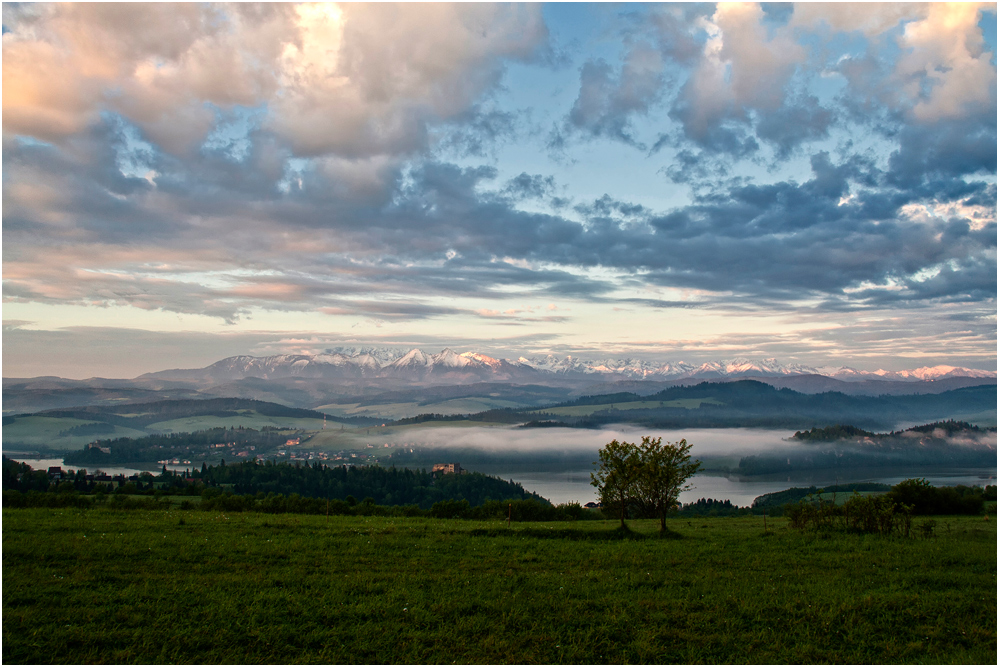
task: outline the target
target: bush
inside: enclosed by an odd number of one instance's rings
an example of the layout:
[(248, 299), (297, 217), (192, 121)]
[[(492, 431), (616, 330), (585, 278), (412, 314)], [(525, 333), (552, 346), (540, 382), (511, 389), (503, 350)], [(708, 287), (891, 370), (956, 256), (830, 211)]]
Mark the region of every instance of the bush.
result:
[(463, 499), (462, 501), (450, 500), (440, 501), (432, 505), (431, 512), (431, 516), (436, 518), (447, 519), (458, 519), (465, 518), (470, 516), (470, 509), (469, 502)]
[(871, 533), (886, 536), (896, 533), (906, 536), (910, 536), (912, 520), (912, 506), (898, 503), (888, 495), (868, 496), (854, 494), (841, 507), (829, 502), (815, 501), (810, 498), (784, 507), (784, 512), (792, 528), (802, 530), (809, 528), (829, 530), (836, 529), (860, 533)]
[(908, 479), (894, 486), (887, 495), (899, 504), (911, 506), (915, 515), (975, 515), (984, 513), (984, 492), (983, 488), (962, 486), (948, 487), (934, 487), (926, 479)]

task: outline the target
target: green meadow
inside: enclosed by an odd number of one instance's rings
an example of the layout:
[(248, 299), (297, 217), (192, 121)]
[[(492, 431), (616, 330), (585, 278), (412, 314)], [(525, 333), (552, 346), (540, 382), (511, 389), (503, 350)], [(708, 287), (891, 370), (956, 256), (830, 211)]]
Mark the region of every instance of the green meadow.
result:
[(8, 663), (953, 663), (996, 663), (996, 519), (939, 516), (934, 532), (909, 538), (792, 530), (781, 519), (743, 518), (671, 519), (667, 537), (659, 537), (654, 522), (633, 521), (630, 534), (615, 531), (616, 522), (514, 523), (379, 517), (346, 517), (67, 508), (3, 510), (3, 662)]

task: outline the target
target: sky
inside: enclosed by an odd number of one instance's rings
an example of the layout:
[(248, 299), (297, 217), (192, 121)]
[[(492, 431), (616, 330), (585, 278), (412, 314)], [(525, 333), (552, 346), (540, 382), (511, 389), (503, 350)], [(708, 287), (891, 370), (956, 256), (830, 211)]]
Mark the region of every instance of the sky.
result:
[(401, 4), (3, 4), (3, 376), (128, 377), (165, 368), (199, 367), (235, 354), (319, 353), (334, 347), (376, 345), (477, 351), (500, 357), (546, 355), (698, 362), (737, 358), (777, 358), (780, 362), (896, 370), (941, 364), (996, 370), (997, 49), (995, 4)]

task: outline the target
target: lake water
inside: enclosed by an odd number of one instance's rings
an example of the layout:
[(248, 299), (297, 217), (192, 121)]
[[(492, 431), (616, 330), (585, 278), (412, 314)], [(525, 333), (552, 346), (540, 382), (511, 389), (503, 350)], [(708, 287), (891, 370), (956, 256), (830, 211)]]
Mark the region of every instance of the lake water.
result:
[[(7, 454), (9, 458), (26, 463), (36, 470), (46, 470), (50, 467), (60, 467), (65, 471), (70, 470), (87, 469), (88, 473), (95, 473), (98, 467), (75, 466), (64, 465), (62, 459), (45, 458), (41, 459), (33, 459)], [(162, 469), (162, 465), (158, 465), (155, 469), (139, 469), (128, 467), (105, 466), (99, 467), (101, 471), (110, 475), (124, 475), (129, 476), (137, 473), (148, 472), (158, 474)], [(167, 465), (167, 470), (182, 472), (192, 469), (193, 465)]]
[[(892, 485), (912, 477), (922, 477), (937, 486), (969, 485), (996, 485), (996, 469), (980, 469), (937, 470), (936, 474), (916, 470), (905, 473), (894, 473), (845, 477), (843, 473), (794, 477), (784, 477), (780, 480), (746, 480), (708, 475), (696, 475), (691, 478), (692, 489), (679, 495), (682, 503), (690, 503), (702, 498), (729, 500), (735, 505), (749, 506), (757, 496), (794, 487), (824, 486), (847, 482), (874, 482)], [(497, 469), (483, 472), (520, 483), (526, 490), (534, 492), (557, 504), (575, 501), (582, 503), (597, 500), (595, 488), (590, 485), (590, 469), (584, 470), (557, 472), (549, 471), (506, 471)]]

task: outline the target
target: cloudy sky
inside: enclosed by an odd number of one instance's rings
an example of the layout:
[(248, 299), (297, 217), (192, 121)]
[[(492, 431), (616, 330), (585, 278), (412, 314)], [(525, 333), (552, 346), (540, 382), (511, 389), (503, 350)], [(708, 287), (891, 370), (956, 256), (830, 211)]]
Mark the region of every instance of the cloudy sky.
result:
[(997, 6), (969, 4), (388, 5), (3, 4), (3, 376), (121, 377), (164, 368), (202, 366), (228, 355), (315, 352), (343, 344), (470, 348), (501, 357), (545, 353), (696, 361), (773, 356), (784, 362), (895, 369), (943, 363), (996, 370)]

